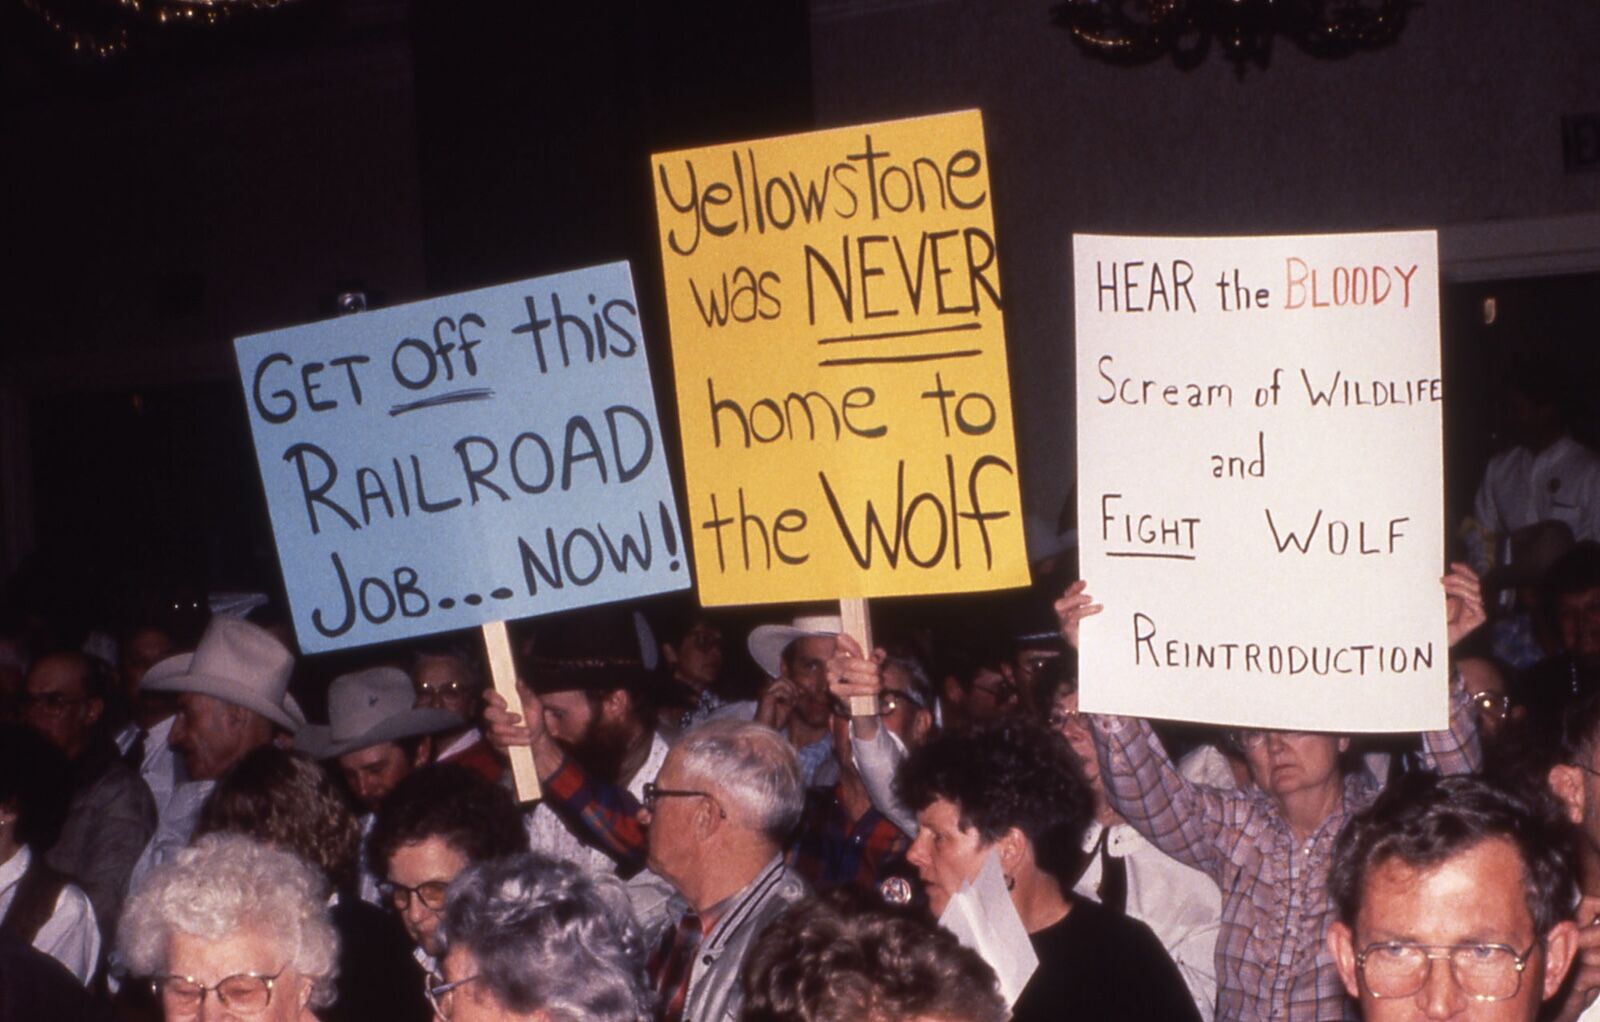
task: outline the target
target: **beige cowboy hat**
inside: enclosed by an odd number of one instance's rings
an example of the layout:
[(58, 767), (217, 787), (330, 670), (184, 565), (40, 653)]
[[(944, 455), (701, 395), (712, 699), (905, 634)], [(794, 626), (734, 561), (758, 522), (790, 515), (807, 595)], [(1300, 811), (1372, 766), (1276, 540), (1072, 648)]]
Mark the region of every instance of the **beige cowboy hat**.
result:
[(781, 674), (783, 651), (794, 641), (804, 638), (834, 638), (843, 631), (842, 621), (839, 615), (808, 615), (794, 617), (792, 625), (760, 625), (752, 631), (748, 640), (748, 648), (752, 657), (770, 678), (778, 678)]
[(340, 676), (331, 683), (328, 695), (328, 725), (307, 725), (296, 737), (295, 746), (319, 759), (328, 759), (383, 743), (460, 728), (464, 722), (460, 716), (450, 711), (415, 707), (416, 693), (409, 675), (397, 668), (380, 666)]
[(165, 658), (150, 668), (139, 685), (142, 690), (203, 694), (253, 711), (294, 735), (305, 725), (305, 717), (287, 689), (294, 664), (294, 655), (269, 631), (239, 618), (220, 616), (212, 618), (193, 653)]

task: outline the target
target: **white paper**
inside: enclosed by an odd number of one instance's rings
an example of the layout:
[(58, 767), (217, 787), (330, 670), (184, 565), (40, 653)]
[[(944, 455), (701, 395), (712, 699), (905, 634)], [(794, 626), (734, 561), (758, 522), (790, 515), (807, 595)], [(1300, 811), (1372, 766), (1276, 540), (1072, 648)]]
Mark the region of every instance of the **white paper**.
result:
[(1440, 576), (1444, 570), (1442, 428), (1436, 236), (1432, 231), (1292, 237), (1186, 238), (1077, 236), (1074, 240), (1080, 544), (1082, 576), (1105, 612), (1083, 621), (1080, 656), (1082, 708), (1086, 711), (1327, 732), (1441, 729), (1447, 720), (1448, 647)]
[(951, 899), (939, 921), (964, 945), (976, 951), (995, 971), (999, 979), (1001, 992), (1008, 1006), (1013, 1006), (1038, 966), (1038, 959), (1008, 890), (996, 854), (991, 852), (974, 880), (964, 884)]

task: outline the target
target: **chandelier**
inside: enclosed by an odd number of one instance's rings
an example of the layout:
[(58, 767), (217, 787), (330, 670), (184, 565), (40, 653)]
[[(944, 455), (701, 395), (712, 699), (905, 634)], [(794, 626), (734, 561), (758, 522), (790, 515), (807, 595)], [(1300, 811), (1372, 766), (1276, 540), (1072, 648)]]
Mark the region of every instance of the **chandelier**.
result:
[(1384, 46), (1395, 40), (1403, 29), (1408, 11), (1419, 4), (1414, 0), (1064, 0), (1052, 9), (1054, 23), (1070, 32), (1077, 46), (1094, 56), (1122, 65), (1142, 64), (1168, 56), (1179, 69), (1188, 70), (1203, 62), (1214, 43), (1242, 79), (1249, 67), (1267, 68), (1275, 38), (1282, 36), (1303, 51), (1318, 57), (1340, 58), (1360, 50)]
[(120, 56), (131, 49), (171, 42), (187, 33), (214, 30), (237, 21), (250, 21), (262, 12), (295, 5), (305, 0), (21, 0), (21, 6), (35, 18), (38, 25), (58, 40), (61, 53), (79, 60), (103, 60)]

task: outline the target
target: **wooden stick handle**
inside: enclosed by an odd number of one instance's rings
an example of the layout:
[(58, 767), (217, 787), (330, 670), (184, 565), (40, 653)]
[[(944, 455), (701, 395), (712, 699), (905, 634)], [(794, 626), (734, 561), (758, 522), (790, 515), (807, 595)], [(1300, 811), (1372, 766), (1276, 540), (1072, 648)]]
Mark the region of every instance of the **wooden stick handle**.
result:
[[(866, 598), (854, 598), (840, 600), (841, 621), (843, 633), (849, 635), (859, 644), (865, 655), (871, 656), (873, 648), (869, 610)], [(854, 696), (849, 699), (849, 708), (852, 716), (875, 716), (879, 714), (878, 699), (873, 696)]]
[[(521, 700), (516, 688), (515, 669), (505, 623), (500, 620), (481, 625), (490, 666), (494, 688), (505, 700), (514, 713), (520, 710)], [(537, 801), (543, 796), (531, 749), (523, 746), (514, 746), (508, 749), (518, 800), (524, 802)]]

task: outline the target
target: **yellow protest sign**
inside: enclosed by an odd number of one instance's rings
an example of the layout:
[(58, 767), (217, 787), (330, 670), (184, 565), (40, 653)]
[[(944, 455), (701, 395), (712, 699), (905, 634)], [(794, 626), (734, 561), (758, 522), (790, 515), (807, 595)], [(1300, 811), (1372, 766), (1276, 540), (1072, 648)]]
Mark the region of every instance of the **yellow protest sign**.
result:
[(983, 590), (1028, 583), (1002, 320), (1003, 301), (981, 115), (972, 111), (657, 154), (653, 169), (697, 580), (702, 602), (712, 605)]

